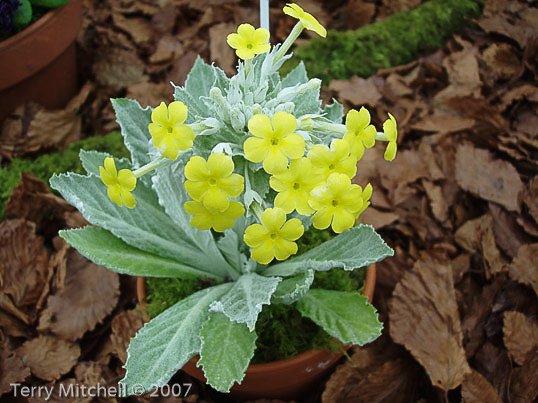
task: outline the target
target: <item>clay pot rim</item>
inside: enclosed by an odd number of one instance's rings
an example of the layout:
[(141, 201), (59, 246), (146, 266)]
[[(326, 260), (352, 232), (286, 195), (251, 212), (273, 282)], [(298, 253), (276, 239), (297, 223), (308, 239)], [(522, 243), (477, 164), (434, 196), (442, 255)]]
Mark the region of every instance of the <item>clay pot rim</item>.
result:
[(52, 9), (51, 9), (44, 14), (43, 16), (33, 23), (27, 26), (21, 31), (14, 35), (0, 42), (0, 51), (6, 48), (10, 47), (16, 43), (21, 41), (32, 35), (34, 31), (39, 30), (43, 26), (48, 24), (57, 14), (61, 12), (64, 6)]
[[(248, 373), (251, 374), (262, 373), (273, 370), (278, 370), (289, 364), (298, 365), (303, 362), (307, 362), (318, 355), (325, 353), (323, 350), (319, 350), (311, 349), (290, 358), (267, 363), (255, 364), (250, 364), (248, 368)], [(364, 284), (363, 295), (368, 297), (368, 302), (372, 302), (376, 281), (376, 265), (375, 263), (368, 266)], [(137, 277), (137, 297), (139, 302), (142, 302), (146, 296), (145, 277)]]

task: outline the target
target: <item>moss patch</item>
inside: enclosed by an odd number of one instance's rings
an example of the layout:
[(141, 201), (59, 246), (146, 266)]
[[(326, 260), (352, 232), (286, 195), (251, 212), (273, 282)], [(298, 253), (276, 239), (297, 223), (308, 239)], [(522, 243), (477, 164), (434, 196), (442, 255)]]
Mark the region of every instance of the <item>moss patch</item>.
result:
[[(264, 305), (256, 325), (256, 331), (258, 338), (256, 342), (257, 348), (251, 363), (258, 363), (269, 362), (288, 358), (313, 348), (317, 348), (335, 351), (340, 348), (340, 344), (308, 318), (303, 317), (294, 305), (277, 304), (279, 305)], [(183, 280), (177, 279), (147, 278), (147, 286), (148, 304), (146, 309), (150, 317), (154, 317), (177, 302), (208, 286), (197, 280)], [(312, 288), (320, 288), (343, 291), (350, 291), (359, 290), (363, 287), (365, 276), (365, 270), (347, 271), (340, 269), (334, 269), (327, 272), (316, 272)], [(298, 242), (299, 253), (303, 253), (312, 248), (332, 238), (335, 234), (328, 230), (320, 231), (310, 228)]]
[(118, 132), (113, 132), (105, 136), (94, 136), (72, 144), (65, 150), (60, 152), (44, 155), (34, 159), (25, 159), (19, 158), (13, 159), (9, 165), (0, 169), (0, 222), (5, 218), (5, 205), (13, 189), (19, 182), (21, 173), (26, 172), (31, 173), (48, 184), (49, 179), (52, 175), (72, 171), (80, 173), (84, 172), (78, 157), (80, 149), (89, 150), (95, 150), (109, 153), (117, 157), (129, 157), (129, 153), (123, 144), (122, 135)]
[(431, 0), (414, 9), (402, 11), (383, 20), (357, 29), (344, 32), (329, 31), (326, 39), (316, 38), (305, 45), (296, 47), (294, 57), (283, 66), (281, 73), (285, 75), (302, 60), (306, 66), (309, 76), (321, 78), (325, 84), (334, 79), (347, 79), (354, 75), (366, 78), (373, 74), (379, 69), (401, 65), (414, 61), (421, 53), (433, 50), (443, 46), (448, 38), (468, 23), (469, 19), (479, 17), (483, 6), (483, 0)]

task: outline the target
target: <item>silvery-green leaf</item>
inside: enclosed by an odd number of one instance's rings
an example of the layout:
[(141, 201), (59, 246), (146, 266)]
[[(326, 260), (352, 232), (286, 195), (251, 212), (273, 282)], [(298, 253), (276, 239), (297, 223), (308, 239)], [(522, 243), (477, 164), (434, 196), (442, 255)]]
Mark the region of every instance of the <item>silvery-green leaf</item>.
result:
[(320, 89), (313, 89), (299, 95), (294, 99), (295, 107), (294, 116), (301, 116), (307, 114), (316, 114), (320, 113), (321, 109), (321, 101), (319, 98), (320, 92)]
[(185, 88), (193, 97), (198, 98), (209, 95), (209, 92), (215, 82), (215, 67), (207, 64), (202, 60), (200, 56), (197, 56), (194, 64), (185, 82)]
[(332, 239), (312, 249), (301, 255), (270, 266), (262, 274), (272, 276), (291, 276), (309, 269), (320, 271), (326, 271), (338, 267), (344, 268), (346, 270), (352, 270), (372, 264), (394, 254), (394, 252), (375, 231), (372, 226), (362, 224), (345, 231)]
[(342, 123), (342, 122), (344, 115), (344, 110), (343, 105), (333, 98), (333, 103), (329, 105), (325, 106), (324, 111), (326, 113), (325, 118), (326, 118), (331, 121), (338, 124)]
[(184, 174), (185, 164), (183, 160), (178, 158), (173, 164), (167, 167), (159, 169), (153, 177), (153, 188), (158, 195), (159, 203), (164, 209), (173, 222), (187, 237), (197, 248), (199, 252), (198, 261), (198, 267), (205, 267), (219, 269), (219, 272), (235, 272), (239, 273), (240, 267), (233, 267), (225, 260), (217, 246), (211, 231), (207, 230), (200, 230), (190, 225), (191, 216), (184, 210), (184, 203), (190, 199), (187, 195), (183, 185), (185, 180)]
[(238, 323), (245, 323), (251, 331), (254, 330), (257, 318), (262, 309), (263, 305), (269, 304), (272, 295), (276, 289), (281, 279), (277, 277), (264, 277), (254, 273), (248, 273), (241, 276), (237, 281), (233, 283), (233, 287), (217, 301), (213, 302), (210, 307), (211, 312), (223, 313), (231, 320)]
[(301, 61), (282, 81), (282, 88), (290, 87), (294, 86), (298, 84), (306, 83), (308, 81), (308, 77), (306, 69), (304, 63)]
[(307, 271), (296, 276), (284, 279), (281, 281), (272, 297), (272, 304), (291, 304), (302, 298), (308, 291), (314, 279), (314, 270), (307, 270)]
[(131, 162), (124, 158), (118, 159), (111, 155), (107, 153), (95, 151), (89, 151), (81, 149), (79, 153), (79, 157), (81, 161), (83, 167), (88, 174), (92, 174), (100, 177), (100, 172), (99, 167), (104, 166), (104, 162), (105, 158), (109, 157), (114, 158), (116, 167), (118, 171), (125, 168), (131, 168)]
[(376, 310), (372, 305), (367, 302), (367, 297), (363, 296), (356, 292), (335, 291), (322, 289), (310, 289), (303, 298), (298, 301), (296, 306), (303, 316), (308, 317), (332, 336), (338, 339), (345, 344), (352, 344), (363, 345), (371, 342), (381, 335), (383, 325), (378, 319), (378, 315)]
[(113, 271), (134, 276), (178, 278), (209, 278), (222, 281), (222, 278), (200, 269), (185, 265), (175, 260), (149, 253), (129, 245), (106, 230), (91, 225), (80, 229), (64, 230), (58, 233), (68, 244), (75, 248), (83, 255), (97, 264), (102, 265)]
[(142, 108), (137, 101), (123, 98), (111, 99), (111, 101), (116, 114), (117, 120), (120, 126), (122, 135), (124, 139), (124, 144), (131, 154), (132, 165), (135, 169), (150, 162), (151, 160), (148, 154), (148, 142), (151, 138), (148, 128), (149, 123), (151, 123), (151, 114), (152, 110), (150, 107)]
[(230, 321), (225, 315), (218, 313), (211, 313), (208, 320), (203, 325), (200, 333), (201, 343), (200, 359), (197, 365), (203, 367), (204, 373), (209, 385), (221, 392), (227, 393), (235, 382), (241, 383), (254, 352), (256, 346), (255, 344), (257, 337), (256, 333), (249, 331), (246, 325)]
[(133, 194), (137, 202), (136, 208), (130, 209), (118, 206), (108, 198), (106, 187), (98, 176), (82, 176), (77, 174), (69, 173), (51, 177), (50, 186), (60, 192), (67, 202), (77, 208), (88, 222), (108, 230), (131, 246), (162, 256), (171, 258), (193, 267), (200, 267), (221, 277), (225, 277), (227, 273), (224, 266), (208, 259), (204, 260), (200, 254), (200, 250), (170, 218), (162, 209), (154, 192), (146, 186), (143, 182), (139, 182)]
[(243, 197), (245, 209), (248, 211), (251, 204), (255, 201), (264, 206), (264, 199), (270, 188), (268, 176), (263, 169), (254, 170), (255, 164), (248, 162), (244, 166), (243, 172), (245, 188)]
[(204, 105), (202, 101), (198, 98), (196, 98), (183, 88), (179, 86), (173, 85), (174, 89), (174, 100), (183, 102), (188, 108), (188, 115), (185, 123), (189, 124), (194, 122), (197, 117), (204, 118), (208, 117), (207, 110)]
[(201, 343), (200, 338), (200, 331), (203, 324), (207, 321), (209, 304), (218, 298), (230, 288), (230, 284), (222, 284), (199, 291), (185, 299), (180, 301), (146, 324), (131, 341), (127, 351), (128, 356), (125, 366), (126, 372), (125, 376), (119, 383), (125, 387), (126, 395), (139, 394), (143, 391), (134, 389), (132, 387), (141, 388), (145, 392), (149, 391), (157, 385), (163, 385), (192, 357), (200, 352)]
[(241, 257), (240, 246), (242, 242), (239, 238), (236, 232), (232, 229), (228, 229), (224, 231), (224, 232), (222, 237), (218, 240), (217, 245), (220, 250), (228, 262), (235, 268), (240, 269), (242, 264)]

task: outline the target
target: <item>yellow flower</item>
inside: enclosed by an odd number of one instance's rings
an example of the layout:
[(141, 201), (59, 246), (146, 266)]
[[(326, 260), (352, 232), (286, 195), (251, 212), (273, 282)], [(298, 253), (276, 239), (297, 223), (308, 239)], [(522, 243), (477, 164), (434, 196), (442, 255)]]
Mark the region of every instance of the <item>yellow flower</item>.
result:
[(263, 167), (267, 173), (274, 174), (285, 170), (288, 162), (288, 158), (293, 159), (301, 158), (304, 154), (305, 141), (302, 136), (294, 132), (297, 127), (297, 122), (295, 117), (289, 113), (280, 111), (274, 114), (272, 121), (268, 116), (260, 114), (255, 115), (249, 120), (248, 125), (249, 130), (254, 136), (247, 139), (244, 143), (244, 150), (246, 159), (252, 162), (259, 162), (263, 161)]
[(355, 184), (351, 184), (351, 180), (346, 174), (334, 173), (328, 177), (326, 184), (318, 186), (312, 190), (309, 202), (311, 206), (316, 212), (311, 219), (315, 228), (320, 229), (324, 229), (330, 226), (334, 232), (340, 233), (352, 227), (358, 215), (362, 210), (363, 204), (362, 191), (361, 187)]
[(383, 130), (385, 135), (389, 141), (389, 142), (385, 151), (384, 158), (385, 160), (390, 161), (394, 160), (397, 150), (397, 124), (395, 119), (389, 112), (389, 119), (386, 120), (383, 125)]
[(346, 118), (346, 124), (347, 132), (342, 139), (350, 144), (350, 152), (357, 160), (361, 159), (365, 151), (365, 147), (370, 148), (374, 146), (377, 132), (374, 126), (370, 124), (370, 114), (363, 106), (358, 113), (355, 109), (350, 110)]
[(356, 217), (358, 218), (366, 209), (371, 203), (370, 204), (370, 200), (372, 193), (373, 189), (370, 183), (369, 182), (362, 192), (361, 197), (363, 202), (361, 208), (358, 212)]
[(109, 199), (121, 207), (124, 205), (129, 208), (134, 208), (136, 204), (136, 201), (130, 192), (135, 189), (137, 180), (132, 171), (128, 169), (121, 169), (118, 174), (113, 158), (107, 157), (104, 161), (104, 166), (99, 166), (100, 174), (100, 178), (107, 187), (107, 192)]
[(284, 13), (299, 20), (304, 26), (307, 29), (315, 32), (322, 37), (325, 38), (327, 33), (325, 28), (310, 14), (304, 11), (299, 5), (295, 4), (287, 4), (283, 9)]
[(262, 224), (254, 224), (249, 226), (246, 230), (244, 236), (244, 240), (247, 245), (253, 248), (251, 254), (252, 259), (261, 264), (267, 264), (272, 261), (275, 257), (279, 260), (285, 260), (291, 255), (297, 253), (298, 248), (296, 243), (294, 242), (302, 236), (304, 232), (304, 228), (299, 219), (293, 218), (286, 222), (286, 213), (281, 209), (276, 207), (265, 210), (261, 217)]
[(205, 207), (200, 201), (189, 201), (184, 204), (186, 212), (194, 217), (190, 221), (191, 226), (201, 230), (207, 230), (213, 228), (216, 232), (221, 232), (234, 226), (235, 220), (244, 214), (245, 210), (242, 204), (236, 201), (230, 201), (228, 208), (221, 212), (210, 210)]
[(241, 24), (238, 28), (237, 33), (232, 33), (227, 36), (227, 42), (229, 46), (236, 50), (236, 53), (238, 57), (244, 60), (250, 59), (258, 54), (262, 54), (270, 50), (270, 44), (267, 43), (269, 39), (270, 35), (269, 31), (264, 28), (259, 28), (255, 29), (251, 24)]
[(326, 178), (333, 173), (339, 173), (346, 174), (349, 178), (353, 178), (356, 173), (357, 167), (356, 165), (357, 161), (354, 156), (350, 155), (350, 147), (348, 143), (341, 139), (335, 139), (331, 142), (330, 149), (326, 146), (321, 144), (317, 144), (312, 147), (308, 153), (308, 157), (312, 162), (313, 166), (321, 168), (325, 178)]
[(291, 161), (288, 168), (280, 173), (275, 175), (270, 178), (270, 186), (279, 193), (276, 197), (274, 203), (275, 207), (283, 209), (285, 213), (290, 213), (294, 210), (303, 215), (311, 215), (314, 211), (308, 203), (309, 196), (312, 189), (320, 183), (324, 179), (319, 169), (313, 168), (310, 160), (306, 158), (302, 158)]
[(242, 192), (244, 185), (244, 179), (241, 175), (233, 173), (234, 165), (232, 158), (222, 153), (214, 153), (209, 156), (207, 162), (202, 157), (196, 156), (191, 157), (185, 168), (185, 175), (187, 179), (185, 182), (185, 188), (189, 194), (194, 200), (199, 201), (208, 209), (212, 211), (222, 212), (229, 208), (230, 202), (227, 197), (236, 197)]
[(180, 150), (184, 151), (192, 147), (195, 135), (192, 129), (188, 126), (183, 124), (187, 118), (188, 108), (182, 102), (176, 101), (169, 104), (168, 106), (163, 102), (153, 110), (151, 116), (152, 122), (148, 126), (149, 131), (153, 139), (154, 146), (158, 149), (164, 157), (174, 160), (177, 158)]

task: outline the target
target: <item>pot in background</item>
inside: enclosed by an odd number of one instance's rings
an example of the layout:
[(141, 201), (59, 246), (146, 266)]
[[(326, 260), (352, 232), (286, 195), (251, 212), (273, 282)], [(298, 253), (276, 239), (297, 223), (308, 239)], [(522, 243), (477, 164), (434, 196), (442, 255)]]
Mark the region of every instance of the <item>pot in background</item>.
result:
[(30, 101), (36, 102), (50, 109), (63, 108), (78, 91), (78, 86), (75, 47), (75, 40), (82, 25), (82, 5), (81, 0), (72, 0), (64, 6), (50, 11), (40, 19), (12, 37), (0, 42), (0, 122), (20, 105)]
[[(326, 377), (344, 354), (320, 350), (310, 350), (289, 359), (281, 360), (268, 363), (250, 365), (241, 384), (236, 384), (231, 388), (230, 396), (235, 398), (246, 399), (266, 398), (290, 400), (303, 398), (321, 382), (325, 381)], [(367, 268), (363, 295), (368, 296), (368, 301), (372, 302), (376, 280), (376, 267), (374, 263)], [(202, 368), (196, 366), (198, 359), (197, 355), (187, 362), (182, 369), (191, 376), (205, 383), (206, 381)], [(137, 295), (139, 301), (143, 301), (146, 296), (145, 278), (139, 277), (137, 281)]]

